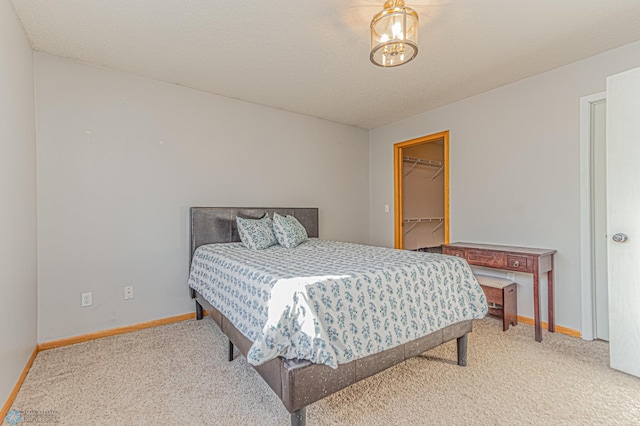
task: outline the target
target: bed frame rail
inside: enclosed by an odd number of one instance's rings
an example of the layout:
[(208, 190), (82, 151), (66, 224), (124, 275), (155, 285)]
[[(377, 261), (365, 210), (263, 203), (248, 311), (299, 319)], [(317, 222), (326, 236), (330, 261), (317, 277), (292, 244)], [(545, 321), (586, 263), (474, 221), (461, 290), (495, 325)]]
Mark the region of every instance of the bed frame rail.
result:
[[(344, 364), (339, 365), (337, 369), (305, 360), (289, 360), (278, 358), (259, 366), (253, 366), (282, 401), (286, 408), (291, 414), (291, 425), (304, 426), (304, 407), (357, 382), (425, 352), (453, 339), (457, 339), (457, 365), (466, 367), (467, 359), (467, 334), (472, 331), (472, 321), (468, 320), (455, 324), (399, 346)], [(229, 339), (229, 361), (233, 361), (233, 351), (236, 347), (245, 358), (252, 344), (223, 314), (209, 304), (200, 294), (196, 292), (196, 312), (204, 307), (212, 319)]]

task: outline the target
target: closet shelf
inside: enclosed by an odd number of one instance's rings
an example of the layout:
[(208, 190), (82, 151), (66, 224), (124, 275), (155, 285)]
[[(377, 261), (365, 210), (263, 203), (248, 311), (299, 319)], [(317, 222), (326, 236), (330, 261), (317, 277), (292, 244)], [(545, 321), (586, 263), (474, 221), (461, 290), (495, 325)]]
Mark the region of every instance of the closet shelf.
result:
[(439, 174), (441, 173), (444, 168), (444, 163), (440, 161), (429, 160), (411, 157), (403, 157), (403, 162), (409, 162), (413, 163), (411, 167), (404, 175), (405, 176), (409, 175), (417, 165), (423, 165), (433, 167), (438, 167), (440, 168), (432, 178), (432, 180)]
[(411, 226), (406, 230), (404, 232), (405, 235), (409, 233), (416, 225), (420, 223), (433, 222), (438, 222), (438, 223), (431, 232), (433, 233), (441, 227), (443, 226), (444, 222), (444, 217), (424, 217), (422, 218), (413, 218), (403, 219), (403, 223), (411, 224)]

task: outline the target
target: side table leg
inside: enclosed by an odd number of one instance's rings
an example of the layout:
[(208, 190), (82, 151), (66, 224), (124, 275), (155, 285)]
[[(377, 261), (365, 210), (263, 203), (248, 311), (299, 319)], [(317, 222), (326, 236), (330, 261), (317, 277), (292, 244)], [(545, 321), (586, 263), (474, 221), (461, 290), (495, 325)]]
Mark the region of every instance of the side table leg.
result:
[[(553, 269), (548, 272), (548, 332), (555, 332), (554, 313), (554, 297), (553, 276)], [(552, 263), (552, 268), (553, 268), (553, 257), (551, 261)]]
[(538, 263), (536, 260), (535, 264), (533, 280), (533, 284), (534, 296), (533, 294), (534, 302), (534, 311), (535, 333), (535, 339), (538, 343), (542, 341), (542, 330), (540, 316), (539, 290), (539, 272)]

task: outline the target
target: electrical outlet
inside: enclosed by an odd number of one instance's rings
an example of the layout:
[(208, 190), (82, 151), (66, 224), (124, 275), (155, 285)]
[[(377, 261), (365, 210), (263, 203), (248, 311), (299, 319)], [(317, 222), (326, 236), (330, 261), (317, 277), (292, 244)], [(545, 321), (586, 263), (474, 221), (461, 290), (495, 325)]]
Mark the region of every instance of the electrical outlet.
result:
[(385, 204), (384, 207), (384, 209), (385, 213), (389, 213), (390, 211), (390, 206), (389, 204)]
[(92, 304), (92, 293), (90, 292), (86, 292), (88, 293), (82, 293), (81, 296), (81, 306), (84, 307), (91, 306)]
[(133, 286), (126, 286), (128, 287), (124, 287), (124, 298), (125, 300), (129, 300), (134, 298), (134, 290)]

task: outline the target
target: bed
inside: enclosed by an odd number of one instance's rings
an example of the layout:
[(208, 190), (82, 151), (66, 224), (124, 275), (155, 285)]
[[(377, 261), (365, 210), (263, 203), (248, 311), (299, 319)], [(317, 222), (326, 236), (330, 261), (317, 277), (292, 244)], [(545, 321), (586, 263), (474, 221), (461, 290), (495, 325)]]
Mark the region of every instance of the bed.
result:
[[(306, 423), (306, 406), (344, 388), (448, 341), (457, 339), (457, 364), (465, 367), (467, 360), (467, 334), (472, 331), (472, 319), (486, 315), (486, 300), (469, 267), (463, 260), (431, 254), (421, 254), (318, 240), (318, 208), (248, 208), (192, 207), (190, 211), (191, 248), (190, 292), (195, 301), (197, 319), (203, 319), (203, 309), (229, 339), (228, 351), (229, 361), (233, 360), (235, 347), (248, 360), (281, 400), (291, 415), (291, 425), (300, 426)], [(300, 250), (277, 247), (257, 253), (243, 247), (237, 230), (236, 217), (257, 219), (275, 213), (294, 216), (304, 227), (310, 239)], [(431, 304), (423, 303), (429, 313), (410, 311), (409, 317), (429, 317), (429, 321), (413, 321), (404, 317), (397, 303), (390, 304), (389, 312), (378, 312), (379, 307), (367, 303), (364, 285), (371, 299), (388, 297), (394, 290), (380, 281), (393, 275), (396, 281), (402, 276), (408, 300), (421, 298), (417, 293), (409, 295), (410, 287), (421, 282), (423, 297), (428, 286), (421, 274), (441, 274), (453, 282), (445, 288), (436, 290), (442, 297)], [(419, 262), (429, 256), (445, 260), (454, 273), (443, 265), (424, 268)], [(345, 316), (358, 319), (342, 329), (342, 336), (335, 331), (334, 322)], [(364, 267), (358, 262), (350, 265), (348, 259), (341, 263), (337, 259), (346, 259), (351, 252), (371, 261)], [(344, 287), (357, 285), (361, 293), (357, 300), (346, 294)], [(337, 269), (324, 272), (323, 255), (324, 252)], [(386, 337), (373, 332), (382, 328), (376, 318), (385, 318)], [(296, 285), (304, 291), (275, 291), (279, 283), (286, 283), (280, 290)], [(406, 267), (386, 266), (389, 255), (394, 262), (401, 258)], [(269, 263), (270, 255), (286, 259), (281, 265)], [(299, 336), (288, 345), (278, 340), (283, 336)], [(287, 313), (286, 322), (277, 307), (284, 294), (283, 311)], [(249, 278), (246, 283), (232, 274), (239, 271)], [(365, 331), (368, 338), (361, 346), (359, 337)], [(300, 280), (299, 275), (304, 275), (304, 282), (291, 284), (290, 279)], [(395, 334), (393, 324), (387, 324), (389, 318), (396, 321)], [(360, 302), (360, 309), (346, 313)], [(259, 299), (265, 299), (265, 309), (260, 305)], [(451, 288), (464, 290), (457, 294)], [(208, 274), (215, 269), (219, 275)], [(407, 327), (398, 329), (400, 322)], [(409, 308), (401, 306), (408, 313)]]

